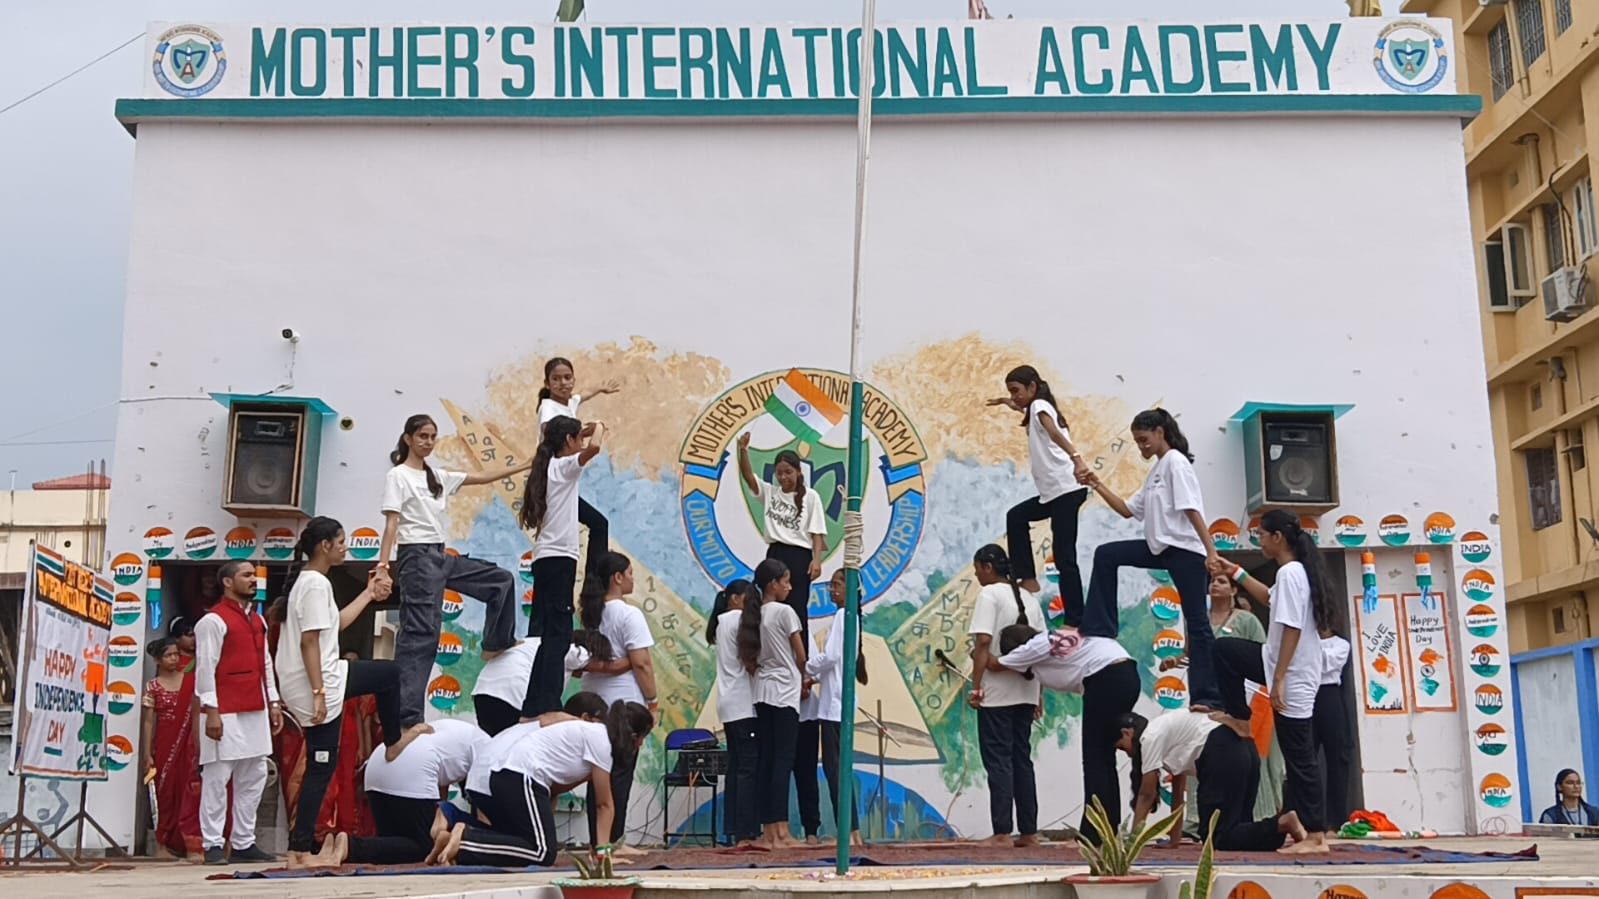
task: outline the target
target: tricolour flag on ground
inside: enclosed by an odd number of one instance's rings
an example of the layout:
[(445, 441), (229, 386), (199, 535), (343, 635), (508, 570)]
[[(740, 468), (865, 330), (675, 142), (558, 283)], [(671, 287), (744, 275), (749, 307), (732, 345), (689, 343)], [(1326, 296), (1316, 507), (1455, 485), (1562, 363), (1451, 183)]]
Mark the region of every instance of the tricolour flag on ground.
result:
[(845, 410), (830, 398), (803, 374), (796, 369), (789, 372), (777, 385), (773, 393), (765, 400), (764, 409), (785, 426), (796, 438), (811, 443), (819, 443), (823, 435), (845, 419)]

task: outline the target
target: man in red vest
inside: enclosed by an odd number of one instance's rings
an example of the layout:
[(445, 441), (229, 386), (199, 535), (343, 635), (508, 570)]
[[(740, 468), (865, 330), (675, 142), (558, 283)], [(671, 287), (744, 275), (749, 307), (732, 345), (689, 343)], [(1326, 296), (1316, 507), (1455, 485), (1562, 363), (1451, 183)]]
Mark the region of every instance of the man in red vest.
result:
[(230, 781), (233, 789), (232, 861), (274, 861), (275, 857), (257, 848), (255, 834), (257, 812), (267, 779), (267, 760), (273, 749), (272, 737), (281, 730), (283, 719), (271, 658), (267, 648), (265, 620), (251, 607), (256, 597), (256, 570), (251, 562), (230, 559), (217, 571), (223, 597), (195, 624), (196, 654), (196, 693), (202, 708), (203, 725), (198, 744), (202, 774), (201, 833), (206, 865), (224, 864), (223, 837)]

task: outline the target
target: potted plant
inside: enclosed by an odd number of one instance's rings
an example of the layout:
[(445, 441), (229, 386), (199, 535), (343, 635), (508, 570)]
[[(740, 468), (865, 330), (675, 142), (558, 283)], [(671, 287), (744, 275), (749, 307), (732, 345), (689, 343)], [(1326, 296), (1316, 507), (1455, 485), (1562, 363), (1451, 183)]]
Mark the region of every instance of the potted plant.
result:
[(1203, 845), (1194, 883), (1185, 882), (1180, 885), (1179, 899), (1210, 899), (1214, 886), (1215, 875), (1213, 862), (1214, 854), (1213, 837), (1220, 812), (1216, 810), (1211, 817)]
[(1179, 820), (1179, 810), (1134, 833), (1129, 822), (1127, 827), (1117, 830), (1110, 825), (1108, 815), (1098, 797), (1093, 797), (1085, 813), (1088, 822), (1102, 838), (1097, 846), (1079, 834), (1072, 835), (1084, 859), (1089, 865), (1089, 874), (1067, 876), (1064, 881), (1072, 886), (1078, 899), (1147, 899), (1151, 885), (1161, 881), (1157, 875), (1132, 873), (1132, 867), (1145, 847), (1152, 841), (1172, 828)]
[(619, 878), (615, 876), (612, 858), (610, 852), (600, 852), (588, 861), (576, 854), (567, 853), (579, 873), (576, 878), (563, 878), (553, 882), (561, 891), (563, 896), (572, 899), (631, 899), (640, 882), (638, 878), (632, 877)]

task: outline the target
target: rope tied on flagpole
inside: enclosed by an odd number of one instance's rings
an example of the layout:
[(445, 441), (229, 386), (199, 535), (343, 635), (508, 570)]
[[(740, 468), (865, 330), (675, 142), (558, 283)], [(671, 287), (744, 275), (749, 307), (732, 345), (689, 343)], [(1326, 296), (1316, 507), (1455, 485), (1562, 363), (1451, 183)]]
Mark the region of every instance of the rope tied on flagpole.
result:
[(859, 570), (864, 560), (864, 514), (859, 511), (846, 511), (843, 518), (844, 536), (844, 549), (843, 566), (848, 569)]

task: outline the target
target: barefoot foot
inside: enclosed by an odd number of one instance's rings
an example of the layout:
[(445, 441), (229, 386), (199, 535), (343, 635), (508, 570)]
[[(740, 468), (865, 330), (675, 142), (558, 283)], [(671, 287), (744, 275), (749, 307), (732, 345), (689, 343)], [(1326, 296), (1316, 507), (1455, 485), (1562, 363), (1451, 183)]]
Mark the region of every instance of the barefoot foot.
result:
[(466, 827), (464, 823), (455, 825), (450, 832), (445, 846), (439, 855), (438, 864), (446, 866), (454, 865), (459, 855)]
[(432, 865), (437, 863), (448, 843), (451, 835), (450, 828), (445, 828), (436, 832), (433, 837), (433, 847), (425, 859), (423, 864)]
[(1308, 832), (1303, 826), (1296, 812), (1290, 810), (1278, 818), (1279, 831), (1287, 836), (1297, 844), (1306, 841), (1308, 837)]
[(1296, 843), (1278, 850), (1280, 854), (1291, 855), (1325, 854), (1330, 851), (1322, 833), (1318, 832), (1313, 834), (1308, 834), (1305, 841)]

